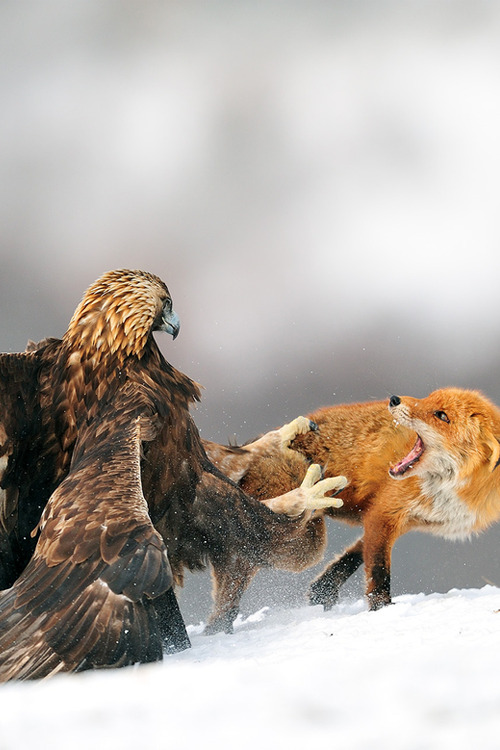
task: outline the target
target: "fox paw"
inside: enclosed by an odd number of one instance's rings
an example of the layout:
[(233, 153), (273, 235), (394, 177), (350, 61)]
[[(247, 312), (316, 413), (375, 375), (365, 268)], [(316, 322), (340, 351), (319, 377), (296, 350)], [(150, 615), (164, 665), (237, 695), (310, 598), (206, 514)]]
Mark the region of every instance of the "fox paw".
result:
[(339, 587), (327, 585), (325, 583), (321, 578), (319, 578), (311, 584), (308, 596), (310, 606), (322, 605), (325, 611), (329, 611), (338, 602), (339, 594)]
[(317, 431), (318, 429), (316, 423), (303, 416), (299, 416), (279, 429), (278, 432), (280, 436), (282, 448), (288, 448), (293, 440), (297, 435), (304, 434), (310, 431)]

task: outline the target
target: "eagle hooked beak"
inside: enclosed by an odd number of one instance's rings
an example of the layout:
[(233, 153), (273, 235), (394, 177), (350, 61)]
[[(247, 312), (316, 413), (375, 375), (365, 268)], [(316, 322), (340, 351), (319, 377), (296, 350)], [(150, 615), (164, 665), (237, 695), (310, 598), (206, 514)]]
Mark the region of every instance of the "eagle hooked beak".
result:
[(174, 310), (170, 309), (170, 310), (164, 308), (159, 329), (168, 333), (171, 334), (174, 341), (179, 332), (180, 328), (180, 321), (178, 316)]

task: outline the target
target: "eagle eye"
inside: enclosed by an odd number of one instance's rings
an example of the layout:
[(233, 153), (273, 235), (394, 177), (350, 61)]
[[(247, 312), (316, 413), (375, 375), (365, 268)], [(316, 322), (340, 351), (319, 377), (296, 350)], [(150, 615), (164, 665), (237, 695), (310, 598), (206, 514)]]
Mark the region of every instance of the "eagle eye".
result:
[(434, 412), (434, 416), (442, 421), (447, 422), (445, 423), (450, 423), (450, 421), (447, 415), (444, 411), (438, 410)]

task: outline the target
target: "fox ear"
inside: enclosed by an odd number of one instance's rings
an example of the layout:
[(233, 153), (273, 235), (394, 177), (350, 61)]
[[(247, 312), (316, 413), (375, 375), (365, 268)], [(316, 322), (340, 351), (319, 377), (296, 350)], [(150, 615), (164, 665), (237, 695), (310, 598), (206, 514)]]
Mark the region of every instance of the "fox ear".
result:
[(500, 463), (500, 442), (489, 430), (485, 430), (485, 444), (489, 447), (491, 451), (491, 455), (489, 463), (490, 471), (493, 472), (497, 467)]

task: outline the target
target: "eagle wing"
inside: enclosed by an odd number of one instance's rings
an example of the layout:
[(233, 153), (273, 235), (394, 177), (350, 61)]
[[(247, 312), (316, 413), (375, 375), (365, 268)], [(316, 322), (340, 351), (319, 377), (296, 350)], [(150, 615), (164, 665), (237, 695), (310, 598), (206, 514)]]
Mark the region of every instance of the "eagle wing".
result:
[[(31, 434), (36, 412), (36, 394), (40, 357), (35, 353), (1, 353), (0, 358), (0, 589), (9, 586), (21, 572), (32, 549), (25, 553), (26, 539), (29, 531), (38, 520), (41, 511), (26, 509), (24, 499), (32, 490), (38, 499), (41, 495), (45, 468), (34, 471), (38, 447)], [(24, 507), (19, 518), (19, 503)]]
[(142, 440), (151, 440), (155, 431), (148, 417), (111, 411), (80, 430), (68, 475), (52, 494), (40, 520), (40, 535), (33, 557), (20, 577), (11, 588), (0, 594), (0, 681), (45, 677), (61, 671), (79, 671), (91, 668), (118, 666), (161, 659), (163, 646), (186, 648), (189, 642), (172, 589), (172, 576), (164, 542), (151, 523), (141, 485), (140, 460)]

